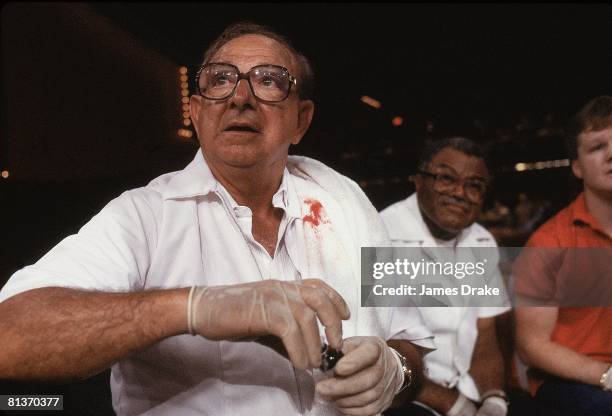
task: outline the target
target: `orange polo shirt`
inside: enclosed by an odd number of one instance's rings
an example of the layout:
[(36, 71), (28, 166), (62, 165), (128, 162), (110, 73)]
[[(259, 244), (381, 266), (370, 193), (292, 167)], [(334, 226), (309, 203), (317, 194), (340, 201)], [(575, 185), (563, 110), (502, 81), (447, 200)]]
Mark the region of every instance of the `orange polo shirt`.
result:
[[(551, 337), (553, 341), (600, 361), (612, 363), (612, 307), (560, 307), (557, 321)], [(528, 241), (527, 246), (534, 247), (583, 247), (612, 248), (612, 238), (606, 234), (595, 218), (589, 213), (585, 201), (584, 193), (581, 193), (574, 201), (538, 229)], [(612, 285), (612, 270), (599, 277), (609, 281), (608, 285)]]

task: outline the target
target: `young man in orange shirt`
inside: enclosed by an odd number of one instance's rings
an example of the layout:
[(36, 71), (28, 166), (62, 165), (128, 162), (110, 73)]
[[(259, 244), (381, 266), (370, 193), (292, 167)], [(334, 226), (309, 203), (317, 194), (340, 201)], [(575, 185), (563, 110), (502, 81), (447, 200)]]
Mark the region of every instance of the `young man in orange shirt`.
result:
[[(569, 281), (584, 286), (597, 280), (600, 287), (612, 286), (612, 271), (600, 265), (609, 261), (612, 245), (612, 96), (601, 96), (590, 101), (572, 120), (567, 132), (573, 173), (584, 182), (584, 191), (569, 205), (536, 231), (528, 242), (528, 247), (543, 247), (537, 256), (541, 259), (554, 252), (556, 257), (537, 272), (531, 272), (529, 280), (517, 277), (516, 290), (519, 295), (534, 297), (534, 288), (555, 295), (555, 306), (537, 307), (520, 307), (516, 309), (517, 332), (517, 348), (524, 361), (540, 375), (533, 386), (536, 399), (565, 415), (612, 416), (612, 317), (611, 298), (604, 303), (582, 298), (584, 307), (570, 307), (573, 303), (563, 302), (564, 296), (576, 293), (562, 293)], [(563, 268), (567, 263), (587, 254), (591, 259), (596, 251), (596, 264), (589, 264), (587, 270), (581, 267)], [(528, 266), (537, 270), (537, 262), (531, 261)], [(575, 248), (570, 250), (562, 249), (555, 252), (553, 248)], [(587, 273), (598, 268), (601, 273)], [(602, 279), (609, 282), (601, 286)], [(552, 273), (550, 266), (555, 265)]]

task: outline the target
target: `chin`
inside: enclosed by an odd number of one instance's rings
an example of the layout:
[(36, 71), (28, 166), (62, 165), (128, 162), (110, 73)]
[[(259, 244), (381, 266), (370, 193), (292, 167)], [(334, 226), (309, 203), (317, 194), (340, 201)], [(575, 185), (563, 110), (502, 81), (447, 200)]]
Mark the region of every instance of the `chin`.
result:
[(440, 223), (441, 228), (447, 232), (455, 234), (460, 232), (464, 229), (468, 227), (470, 225), (469, 222), (463, 221), (444, 221)]

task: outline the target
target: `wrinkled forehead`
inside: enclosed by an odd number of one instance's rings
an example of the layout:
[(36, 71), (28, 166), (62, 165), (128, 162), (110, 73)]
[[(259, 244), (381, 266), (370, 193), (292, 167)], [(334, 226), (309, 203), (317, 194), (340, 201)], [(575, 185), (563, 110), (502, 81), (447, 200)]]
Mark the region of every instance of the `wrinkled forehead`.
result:
[(465, 177), (479, 177), (485, 179), (490, 175), (483, 159), (473, 155), (469, 155), (461, 151), (449, 147), (445, 147), (433, 156), (430, 162), (431, 167), (445, 168), (453, 171)]
[(211, 62), (220, 62), (233, 64), (239, 68), (241, 72), (246, 72), (256, 65), (268, 64), (279, 65), (287, 68), (292, 75), (297, 76), (297, 69), (296, 60), (293, 54), (286, 46), (271, 38), (261, 35), (251, 34), (247, 34), (231, 40), (222, 46), (210, 59)]

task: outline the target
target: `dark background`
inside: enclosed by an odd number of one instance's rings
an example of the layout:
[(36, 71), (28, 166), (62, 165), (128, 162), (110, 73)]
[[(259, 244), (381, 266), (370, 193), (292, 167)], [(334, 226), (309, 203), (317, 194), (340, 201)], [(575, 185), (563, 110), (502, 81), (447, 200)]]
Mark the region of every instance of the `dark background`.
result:
[[(63, 3), (7, 3), (1, 10), (2, 55), (0, 171), (9, 171), (9, 178), (0, 178), (0, 285), (16, 270), (35, 261), (65, 236), (75, 232), (110, 200), (126, 189), (144, 185), (157, 175), (186, 166), (197, 150), (196, 141), (176, 135), (182, 125), (179, 66), (187, 66), (191, 80), (206, 46), (229, 23), (243, 19), (270, 25), (289, 36), (299, 50), (312, 59), (316, 77), (316, 115), (308, 135), (292, 152), (316, 157), (358, 181), (379, 210), (409, 195), (413, 189), (408, 177), (415, 172), (415, 160), (424, 142), (449, 135), (467, 135), (487, 147), (495, 180), (486, 207), (498, 201), (512, 208), (519, 192), (549, 203), (548, 217), (570, 200), (578, 189), (567, 167), (516, 172), (514, 164), (567, 158), (559, 127), (588, 100), (600, 94), (611, 94), (612, 8), (606, 4), (378, 4), (356, 3), (327, 4)], [(0, 393), (63, 393), (67, 414), (96, 415), (111, 413), (107, 371), (87, 381), (61, 386), (0, 382)], [(380, 110), (367, 106), (359, 100), (365, 94), (382, 102)], [(390, 120), (401, 115), (404, 124), (395, 128)]]

